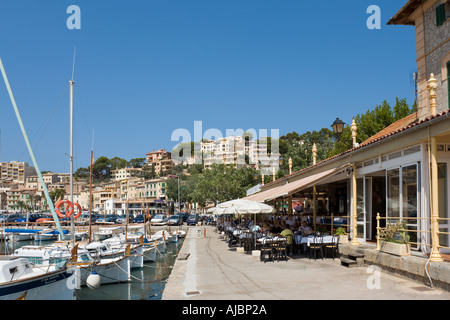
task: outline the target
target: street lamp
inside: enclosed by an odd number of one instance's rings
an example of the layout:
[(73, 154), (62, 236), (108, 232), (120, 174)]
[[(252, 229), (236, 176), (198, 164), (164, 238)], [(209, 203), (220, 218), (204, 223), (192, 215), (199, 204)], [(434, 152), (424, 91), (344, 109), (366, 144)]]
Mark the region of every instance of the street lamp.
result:
[(341, 120), (338, 118), (336, 118), (336, 119), (331, 126), (336, 137), (339, 139), (340, 135), (342, 134), (345, 123)]
[(181, 210), (180, 209), (181, 205), (180, 204), (180, 191), (179, 180), (179, 176), (177, 175), (170, 175), (169, 177), (173, 178), (177, 178), (178, 200), (178, 212), (179, 214)]
[(336, 119), (331, 126), (337, 139), (341, 141), (352, 141), (352, 143), (353, 147), (357, 147), (358, 145), (356, 141), (357, 131), (357, 125), (354, 118), (352, 121), (351, 127), (351, 131), (352, 139), (345, 139), (341, 140), (340, 137), (343, 131), (343, 130), (345, 123), (337, 117)]

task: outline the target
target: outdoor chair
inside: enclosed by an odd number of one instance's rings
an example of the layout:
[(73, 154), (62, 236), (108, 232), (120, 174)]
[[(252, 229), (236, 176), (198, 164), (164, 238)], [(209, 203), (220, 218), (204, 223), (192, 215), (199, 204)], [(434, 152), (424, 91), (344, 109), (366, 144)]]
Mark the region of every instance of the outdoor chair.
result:
[(324, 252), (325, 250), (325, 255), (330, 252), (332, 259), (333, 257), (333, 261), (335, 257), (335, 254), (337, 258), (339, 255), (338, 247), (339, 243), (339, 236), (332, 236), (332, 242), (323, 244)]
[(320, 252), (322, 260), (324, 258), (323, 249), (323, 236), (319, 236), (315, 235), (313, 239), (313, 242), (310, 243), (308, 249), (309, 254), (309, 258), (310, 260), (313, 254), (314, 256), (315, 261), (317, 258), (317, 252)]
[(271, 261), (273, 257), (272, 250), (272, 244), (266, 241), (265, 242), (264, 241), (260, 250), (260, 261), (265, 261), (263, 262), (270, 261)]
[(252, 250), (253, 244), (253, 238), (247, 237), (243, 237), (245, 238), (242, 238), (241, 242), (245, 252), (248, 252)]
[(278, 261), (280, 260), (284, 260), (287, 261), (287, 249), (288, 251), (287, 244), (287, 240), (285, 239), (281, 239), (283, 240), (277, 240), (279, 241), (275, 242), (275, 256)]

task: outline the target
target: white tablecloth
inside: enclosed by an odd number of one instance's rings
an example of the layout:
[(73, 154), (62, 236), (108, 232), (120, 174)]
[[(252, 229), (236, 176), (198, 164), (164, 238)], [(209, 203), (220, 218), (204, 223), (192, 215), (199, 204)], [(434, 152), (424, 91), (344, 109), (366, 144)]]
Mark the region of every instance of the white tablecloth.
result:
[(259, 242), (265, 244), (267, 242), (271, 242), (281, 240), (286, 240), (286, 238), (282, 237), (263, 237), (256, 240)]
[[(310, 246), (311, 243), (314, 243), (315, 239), (315, 237), (313, 236), (306, 236), (296, 235), (294, 236), (296, 244), (307, 244), (307, 246)], [(334, 236), (326, 235), (328, 236), (323, 236), (323, 243), (332, 243), (333, 241)]]

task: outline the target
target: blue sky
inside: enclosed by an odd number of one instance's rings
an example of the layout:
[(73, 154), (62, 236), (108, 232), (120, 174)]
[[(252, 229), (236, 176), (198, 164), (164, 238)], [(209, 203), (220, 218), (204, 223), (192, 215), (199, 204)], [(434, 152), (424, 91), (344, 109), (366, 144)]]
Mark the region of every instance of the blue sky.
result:
[[(328, 1), (271, 0), (137, 0), (121, 1), (5, 0), (0, 3), (0, 54), (41, 170), (69, 172), (69, 81), (72, 75), (73, 51), (76, 46), (75, 82), (74, 169), (88, 166), (94, 132), (94, 156), (120, 157), (127, 159), (142, 157), (153, 149), (165, 148), (170, 151), (178, 142), (171, 141), (172, 132), (181, 127), (194, 134), (194, 121), (202, 121), (203, 131), (213, 128), (225, 133), (226, 129), (279, 129), (280, 135), (294, 131), (302, 133), (330, 126), (337, 116), (349, 124), (352, 117), (376, 106), (386, 99), (393, 106), (396, 97), (405, 98), (410, 105), (415, 97), (410, 75), (416, 70), (415, 37), (414, 27), (386, 25), (387, 21), (403, 6), (406, 0), (374, 0)], [(31, 161), (2, 80), (0, 86), (0, 161)], [(81, 30), (69, 30), (66, 25), (68, 5), (77, 4), (81, 10)], [(365, 26), (369, 15), (365, 12), (370, 5), (378, 5), (381, 10), (381, 30), (370, 30)]]

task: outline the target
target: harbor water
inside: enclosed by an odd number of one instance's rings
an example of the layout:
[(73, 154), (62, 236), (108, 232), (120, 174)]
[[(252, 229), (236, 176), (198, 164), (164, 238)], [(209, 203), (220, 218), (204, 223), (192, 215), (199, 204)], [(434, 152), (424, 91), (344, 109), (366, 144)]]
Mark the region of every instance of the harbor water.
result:
[[(80, 289), (76, 291), (74, 299), (77, 300), (160, 300), (168, 278), (171, 272), (179, 251), (183, 243), (184, 239), (179, 239), (177, 243), (166, 243), (166, 253), (157, 253), (157, 260), (154, 262), (146, 262), (142, 268), (133, 268), (131, 271), (131, 281), (123, 283), (101, 285), (98, 289), (92, 289), (84, 286)], [(14, 250), (26, 245), (47, 245), (53, 243), (50, 241), (44, 241), (40, 242), (32, 240), (28, 241), (7, 242), (2, 243), (2, 254), (12, 254)]]

